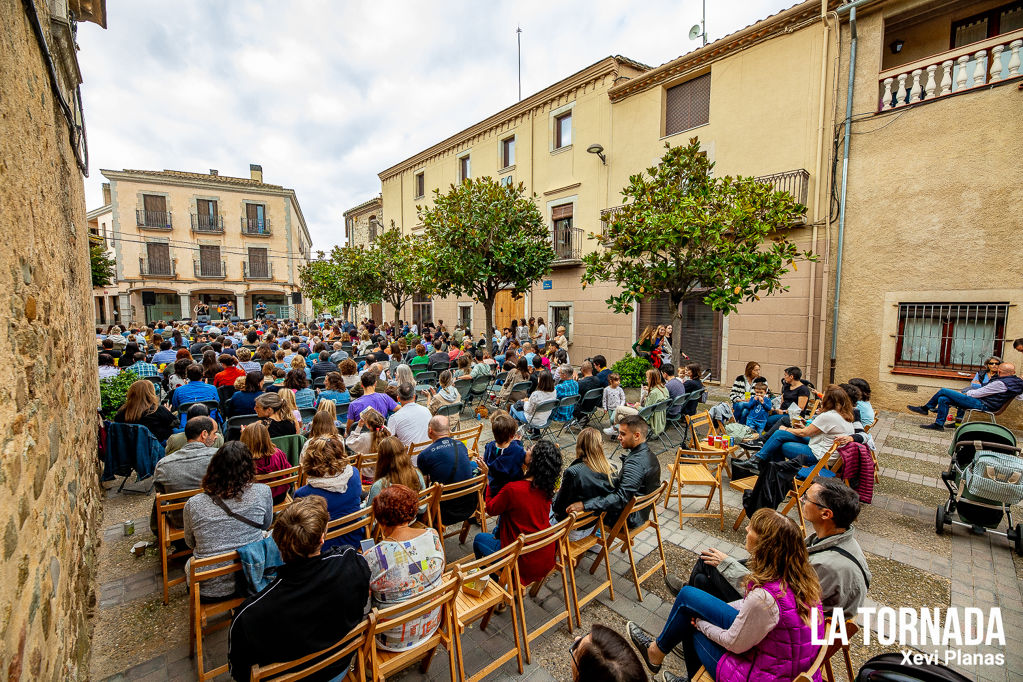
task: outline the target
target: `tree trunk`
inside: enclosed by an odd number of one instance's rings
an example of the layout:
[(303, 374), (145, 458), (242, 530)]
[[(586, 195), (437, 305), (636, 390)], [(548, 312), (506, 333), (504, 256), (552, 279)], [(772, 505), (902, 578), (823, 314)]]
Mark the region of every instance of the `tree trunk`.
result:
[(681, 301), (675, 303), (672, 321), (672, 335), (671, 342), (672, 353), (671, 362), (675, 367), (677, 372), (681, 369), (682, 347), (682, 318), (680, 310)]
[(347, 303), (342, 305), (342, 316), (345, 321), (350, 321), (349, 315), (352, 305), (351, 303)]
[(483, 333), (483, 337), (486, 341), (486, 347), (490, 348), (490, 339), (493, 332), (493, 310), (497, 293), (493, 293), (488, 295), (485, 301), (480, 301), (484, 304), (485, 312), (485, 327)]

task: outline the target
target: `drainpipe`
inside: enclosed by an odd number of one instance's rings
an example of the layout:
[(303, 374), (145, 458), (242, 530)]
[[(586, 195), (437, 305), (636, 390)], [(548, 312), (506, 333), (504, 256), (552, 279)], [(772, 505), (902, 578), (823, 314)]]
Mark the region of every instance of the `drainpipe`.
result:
[(852, 108), (857, 47), (856, 8), (875, 0), (857, 0), (841, 6), (836, 11), (839, 17), (848, 11), (851, 35), (849, 65), (847, 84), (846, 115), (844, 121), (843, 165), (842, 172), (840, 203), (834, 298), (832, 314), (832, 333), (830, 359), (829, 383), (834, 383), (835, 379), (837, 348), (838, 315), (840, 299), (846, 206)]

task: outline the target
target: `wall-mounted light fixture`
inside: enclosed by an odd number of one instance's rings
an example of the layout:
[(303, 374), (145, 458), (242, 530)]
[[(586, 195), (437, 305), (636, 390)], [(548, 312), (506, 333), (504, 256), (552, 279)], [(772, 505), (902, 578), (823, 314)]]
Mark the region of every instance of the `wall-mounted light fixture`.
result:
[(603, 154), (604, 148), (598, 143), (590, 144), (586, 151), (589, 153), (596, 154), (600, 159), (605, 166), (606, 164), (606, 157), (604, 153)]

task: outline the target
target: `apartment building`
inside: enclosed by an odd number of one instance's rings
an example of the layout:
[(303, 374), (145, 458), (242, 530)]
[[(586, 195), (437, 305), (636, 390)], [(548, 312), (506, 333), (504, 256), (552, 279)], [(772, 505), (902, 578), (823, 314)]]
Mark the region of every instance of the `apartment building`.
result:
[[(110, 192), (110, 183), (103, 183), (102, 188), (104, 201), (102, 206), (91, 210), (86, 213), (86, 217), (89, 233), (90, 245), (102, 245), (104, 254), (111, 260), (116, 260), (116, 256), (113, 246), (113, 213), (111, 209)], [(110, 325), (120, 320), (120, 301), (115, 281), (110, 283), (106, 286), (93, 288), (94, 321), (97, 326)]]
[[(368, 247), (373, 243), (384, 228), (383, 204), (381, 194), (348, 210), (343, 213), (346, 245)], [(350, 315), (353, 320), (372, 319), (379, 323), (382, 319), (382, 304), (362, 304), (351, 308)]]
[(191, 318), (197, 303), (209, 304), (213, 318), (218, 318), (217, 308), (231, 303), (235, 317), (248, 318), (261, 299), (274, 316), (295, 318), (311, 315), (310, 304), (302, 299), (298, 270), (310, 258), (311, 238), (294, 190), (263, 182), (261, 166), (251, 165), (249, 178), (223, 176), (211, 168), (210, 173), (134, 170), (101, 170), (111, 187), (104, 207), (93, 212), (98, 227), (107, 223), (116, 263), (116, 302), (111, 301), (109, 292), (96, 300), (97, 320), (100, 309), (122, 322), (149, 323), (157, 320)]

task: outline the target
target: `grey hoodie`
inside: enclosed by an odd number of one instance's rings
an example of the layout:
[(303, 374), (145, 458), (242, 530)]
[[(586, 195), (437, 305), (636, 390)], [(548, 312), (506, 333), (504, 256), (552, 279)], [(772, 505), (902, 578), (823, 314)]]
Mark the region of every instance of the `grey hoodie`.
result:
[[(810, 562), (817, 573), (821, 586), (823, 607), (826, 616), (834, 607), (841, 607), (846, 614), (855, 613), (857, 608), (863, 605), (871, 575), (864, 555), (854, 536), (854, 529), (850, 528), (844, 532), (819, 540), (814, 532), (806, 540)], [(741, 595), (745, 592), (745, 582), (749, 575), (749, 570), (742, 562), (728, 556), (716, 568)], [(834, 548), (838, 547), (855, 558), (855, 563)]]

